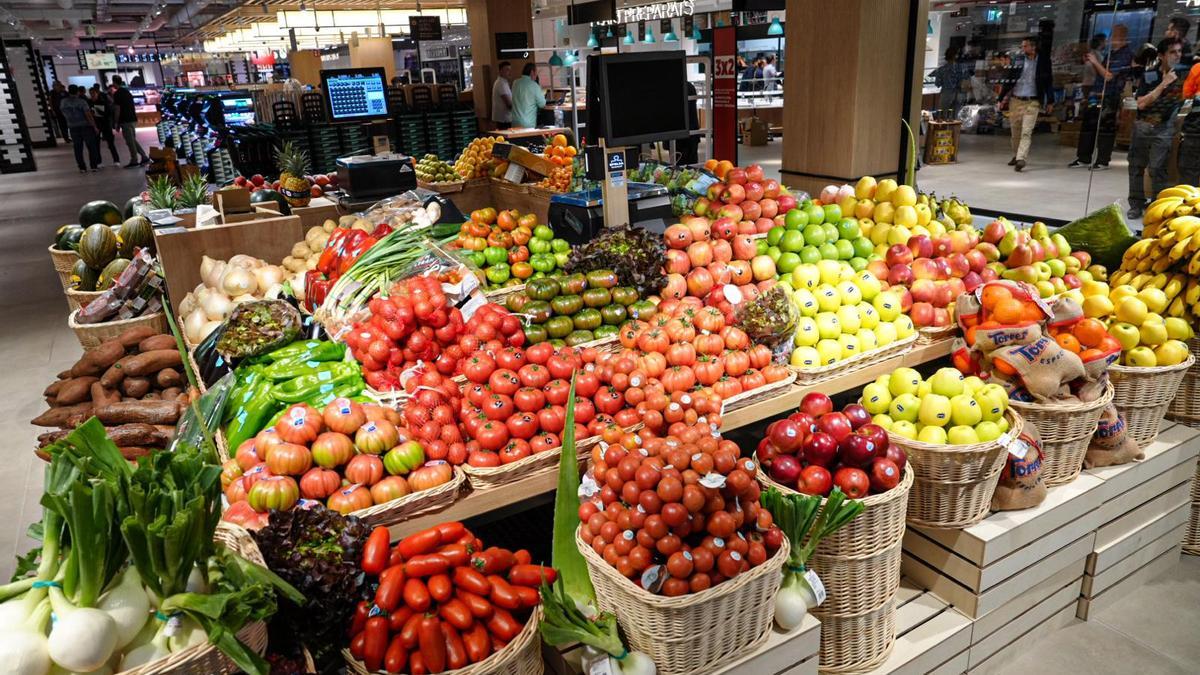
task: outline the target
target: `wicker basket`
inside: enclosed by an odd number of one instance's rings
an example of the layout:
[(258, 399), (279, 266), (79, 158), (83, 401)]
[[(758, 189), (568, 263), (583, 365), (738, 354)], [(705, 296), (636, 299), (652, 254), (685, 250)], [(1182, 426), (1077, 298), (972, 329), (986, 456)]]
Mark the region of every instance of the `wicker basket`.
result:
[(508, 297), (516, 294), (525, 290), (525, 284), (516, 284), (518, 285), (507, 286), (486, 292), (485, 296), (488, 301), (492, 303), (498, 304), (503, 306)]
[(1193, 426), (1200, 426), (1200, 373), (1193, 372), (1194, 368), (1186, 373), (1182, 379), (1179, 388), (1168, 409), (1167, 418), (1179, 422)]
[[(225, 675), (242, 671), (215, 647), (207, 642), (131, 670), (119, 671), (120, 675)], [(215, 540), (252, 562), (266, 566), (261, 554), (248, 531), (238, 526), (223, 522), (218, 524), (214, 536)], [(236, 636), (257, 654), (262, 655), (266, 652), (268, 638), (266, 624), (260, 621), (246, 625)]]
[(58, 275), (63, 289), (66, 290), (72, 288), (72, 273), (75, 262), (80, 259), (78, 255), (75, 251), (63, 251), (55, 248), (52, 244), (48, 248), (53, 264), (54, 268)]
[(1051, 487), (1071, 482), (1080, 474), (1085, 456), (1103, 410), (1113, 401), (1113, 389), (1110, 383), (1100, 398), (1091, 402), (1034, 403), (1011, 400), (1010, 404), (1025, 420), (1036, 428), (1041, 439), (1044, 460), (1042, 464), (1042, 476), (1046, 486)]
[(770, 636), (774, 618), (774, 600), (782, 581), (781, 570), (791, 551), (786, 537), (782, 546), (766, 562), (731, 580), (699, 593), (675, 597), (665, 597), (650, 593), (620, 574), (580, 538), (577, 529), (576, 542), (586, 561), (601, 610), (614, 612), (631, 648), (646, 653), (655, 662), (659, 675), (678, 675), (713, 672), (722, 664), (746, 654)]
[(923, 327), (918, 330), (917, 345), (925, 345), (940, 341), (953, 338), (958, 332), (958, 326), (954, 324), (941, 327)]
[(821, 617), (821, 634), (819, 658), (819, 668), (822, 673), (840, 674), (864, 673), (873, 671), (885, 662), (890, 655), (895, 641), (895, 603), (894, 598), (879, 608), (853, 616)]
[[(460, 669), (444, 671), (444, 675), (539, 675), (544, 672), (544, 663), (541, 653), (541, 641), (538, 635), (538, 629), (542, 616), (542, 610), (539, 605), (531, 614), (521, 632), (503, 648), (479, 662)], [(348, 671), (357, 675), (371, 675), (364, 664), (353, 657), (347, 649), (343, 649), (342, 654), (347, 666)]]
[(794, 371), (785, 378), (748, 391), (743, 392), (722, 401), (722, 415), (727, 415), (731, 412), (770, 398), (774, 398), (791, 387), (797, 377)]
[(459, 180), (457, 181), (451, 181), (431, 183), (423, 181), (418, 181), (418, 187), (442, 194), (448, 194), (462, 191), (465, 185), (465, 181)]
[(1138, 368), (1116, 365), (1110, 366), (1109, 372), (1114, 389), (1114, 403), (1126, 422), (1129, 432), (1140, 447), (1144, 448), (1157, 437), (1161, 423), (1185, 376), (1197, 359), (1190, 354), (1186, 361), (1178, 365), (1147, 368)]
[(453, 504), (463, 492), (466, 476), (459, 467), (453, 467), (453, 476), (449, 482), (424, 490), (413, 492), (403, 497), (350, 513), (372, 527), (393, 525), (418, 516), (439, 511)]
[(1183, 538), (1183, 553), (1190, 555), (1195, 555), (1200, 556), (1200, 502), (1193, 502), (1191, 508), (1190, 519)]
[[(909, 494), (907, 523), (934, 528), (961, 528), (977, 522), (987, 515), (992, 497), (1006, 461), (1007, 451), (999, 440), (971, 445), (934, 445), (893, 435), (891, 441), (905, 450), (916, 474), (913, 487)], [(1007, 435), (1012, 438), (1019, 436), (1024, 424), (1023, 418), (1010, 408), (1006, 413), (1010, 426)]]
[(71, 312), (82, 308), (95, 299), (104, 293), (104, 291), (81, 291), (71, 288), (67, 288), (64, 292)]
[[(467, 464), (461, 466), (472, 489), (476, 491), (487, 490), (505, 487), (513, 482), (543, 473), (556, 471), (560, 460), (561, 446), (539, 453), (533, 454), (520, 460), (495, 467), (474, 467)], [(581, 458), (600, 440), (600, 436), (592, 436), (576, 441), (577, 452)]]
[(111, 321), (93, 324), (80, 324), (75, 321), (79, 310), (74, 310), (68, 318), (68, 324), (72, 328), (85, 351), (92, 349), (107, 341), (115, 338), (129, 328), (147, 326), (154, 329), (156, 333), (169, 333), (169, 326), (164, 313), (160, 312), (124, 320)]
[(803, 369), (792, 367), (797, 376), (796, 381), (804, 385), (810, 385), (838, 377), (904, 353), (910, 349), (917, 341), (919, 335), (915, 332), (911, 336), (891, 343), (887, 345), (863, 352), (848, 359), (824, 366)]

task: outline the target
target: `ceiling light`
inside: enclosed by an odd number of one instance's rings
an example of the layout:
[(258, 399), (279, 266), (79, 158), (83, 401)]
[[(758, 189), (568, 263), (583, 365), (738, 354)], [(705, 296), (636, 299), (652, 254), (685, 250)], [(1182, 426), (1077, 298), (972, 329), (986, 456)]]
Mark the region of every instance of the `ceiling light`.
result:
[(635, 40), (632, 33), (627, 30), (626, 34), (622, 42), (627, 45), (631, 45), (635, 44)]
[(577, 62), (578, 58), (574, 51), (568, 51), (563, 61), (563, 66), (572, 66)]
[(767, 34), (771, 36), (779, 36), (784, 35), (784, 29), (778, 17), (772, 19), (767, 31)]
[(588, 41), (587, 42), (587, 46), (590, 48), (596, 48), (598, 45), (598, 41), (595, 32), (590, 32)]
[(646, 28), (643, 40), (643, 43), (650, 44), (656, 42), (652, 29), (648, 24)]
[(548, 62), (550, 66), (562, 66), (564, 63), (562, 59), (558, 53), (556, 49), (550, 58)]

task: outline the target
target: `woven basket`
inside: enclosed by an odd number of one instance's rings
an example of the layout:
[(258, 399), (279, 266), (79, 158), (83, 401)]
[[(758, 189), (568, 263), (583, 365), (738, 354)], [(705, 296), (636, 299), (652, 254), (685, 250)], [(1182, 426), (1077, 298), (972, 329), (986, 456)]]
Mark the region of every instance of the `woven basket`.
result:
[(953, 324), (941, 327), (923, 327), (917, 330), (918, 336), (916, 342), (917, 345), (925, 345), (954, 337), (957, 333), (958, 329), (958, 325)]
[[(479, 662), (460, 669), (443, 671), (445, 675), (539, 675), (544, 672), (544, 663), (541, 653), (541, 641), (538, 635), (538, 629), (542, 616), (542, 609), (540, 604), (531, 614), (521, 632), (503, 648)], [(347, 666), (348, 671), (357, 675), (371, 675), (364, 664), (353, 657), (348, 649), (343, 649), (342, 654)]]
[(459, 467), (453, 467), (453, 475), (450, 481), (426, 490), (417, 491), (400, 498), (350, 513), (371, 526), (387, 526), (396, 524), (411, 518), (442, 510), (455, 502), (463, 492), (466, 476)]
[[(495, 467), (474, 467), (467, 464), (461, 466), (472, 489), (478, 491), (500, 488), (519, 480), (543, 473), (556, 471), (560, 460), (561, 446), (539, 453), (533, 454), (520, 460)], [(599, 442), (600, 436), (591, 436), (578, 441), (576, 445), (579, 456), (584, 457), (593, 445)]]
[(893, 597), (885, 606), (854, 616), (822, 617), (819, 659), (819, 669), (821, 673), (843, 674), (864, 673), (873, 671), (885, 662), (890, 655), (895, 641), (895, 602)]
[[(197, 675), (224, 675), (241, 672), (239, 668), (215, 647), (207, 643), (189, 648), (153, 662), (130, 670), (118, 671), (122, 675), (166, 675), (170, 674)], [(252, 562), (266, 566), (261, 554), (248, 531), (238, 526), (223, 522), (218, 524), (213, 539)], [(268, 638), (266, 624), (260, 621), (246, 625), (236, 636), (257, 654), (262, 655), (266, 652)]]
[(508, 297), (525, 290), (525, 284), (519, 284), (517, 285), (507, 286), (486, 292), (485, 296), (488, 301), (503, 306)]
[(748, 391), (743, 392), (722, 401), (721, 415), (728, 415), (729, 413), (767, 399), (774, 398), (791, 387), (798, 377), (794, 371), (785, 378)]
[[(909, 494), (907, 523), (934, 528), (961, 528), (979, 521), (987, 515), (993, 494), (1006, 461), (1007, 451), (999, 440), (971, 445), (934, 445), (893, 435), (891, 441), (904, 449), (916, 474), (913, 487)], [(1023, 418), (1010, 408), (1006, 413), (1011, 427), (1007, 433), (1010, 438), (1018, 437), (1024, 425)]]
[(1167, 418), (1193, 426), (1200, 426), (1200, 374), (1189, 370), (1182, 379), (1176, 394), (1168, 408)]
[(1200, 556), (1200, 503), (1192, 502), (1190, 519), (1183, 538), (1183, 553)]
[(786, 537), (782, 546), (763, 564), (705, 591), (677, 597), (664, 597), (648, 592), (620, 574), (581, 539), (576, 531), (576, 543), (586, 561), (601, 610), (614, 612), (631, 648), (646, 653), (655, 662), (659, 675), (678, 675), (713, 672), (722, 664), (744, 655), (767, 639), (771, 633), (774, 615), (774, 600), (782, 581), (781, 570), (791, 551)]
[(1137, 368), (1118, 365), (1110, 366), (1109, 371), (1114, 390), (1114, 403), (1126, 422), (1128, 431), (1140, 447), (1144, 448), (1157, 437), (1161, 423), (1178, 391), (1185, 375), (1196, 361), (1196, 357), (1190, 354), (1186, 361), (1178, 365), (1147, 368)]
[(1034, 403), (1011, 400), (1010, 405), (1019, 412), (1026, 422), (1034, 425), (1040, 435), (1044, 456), (1042, 467), (1042, 476), (1046, 485), (1051, 487), (1071, 482), (1080, 474), (1086, 453), (1103, 410), (1113, 401), (1113, 386), (1109, 384), (1100, 398), (1091, 402)]
[(911, 336), (872, 350), (868, 350), (850, 358), (825, 366), (804, 369), (791, 367), (797, 376), (796, 381), (801, 384), (810, 385), (835, 378), (901, 354), (909, 350), (917, 342), (918, 336), (916, 332)]
[(58, 275), (63, 289), (66, 290), (72, 288), (72, 273), (75, 262), (80, 258), (75, 251), (63, 251), (55, 248), (52, 244), (48, 249), (54, 268)]
[(64, 292), (71, 312), (81, 309), (89, 303), (104, 293), (104, 291), (81, 291), (70, 288), (66, 288)]
[(117, 337), (126, 330), (133, 327), (146, 326), (154, 329), (156, 333), (169, 333), (169, 327), (165, 314), (160, 312), (124, 320), (111, 321), (94, 324), (80, 324), (75, 321), (79, 310), (74, 310), (68, 318), (68, 325), (72, 328), (85, 351), (92, 349), (107, 341)]
[(459, 180), (457, 181), (451, 181), (431, 183), (423, 181), (418, 181), (418, 187), (442, 194), (446, 194), (463, 191), (465, 185), (465, 181)]

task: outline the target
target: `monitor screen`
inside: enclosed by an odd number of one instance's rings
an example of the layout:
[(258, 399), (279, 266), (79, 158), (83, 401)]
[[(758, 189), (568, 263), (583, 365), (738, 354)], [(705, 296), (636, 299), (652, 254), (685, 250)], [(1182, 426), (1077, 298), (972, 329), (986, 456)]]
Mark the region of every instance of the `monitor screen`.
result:
[(323, 87), (326, 93), (331, 116), (335, 120), (344, 120), (382, 118), (388, 116), (388, 101), (384, 70), (380, 68), (363, 68), (357, 69), (322, 70)]
[(91, 52), (86, 54), (86, 62), (88, 70), (113, 69), (117, 68), (117, 63), (116, 54), (111, 52)]
[(602, 75), (601, 89), (598, 93), (603, 112), (601, 133), (610, 146), (629, 145), (686, 138), (688, 134), (686, 66), (684, 51), (608, 55), (601, 56)]

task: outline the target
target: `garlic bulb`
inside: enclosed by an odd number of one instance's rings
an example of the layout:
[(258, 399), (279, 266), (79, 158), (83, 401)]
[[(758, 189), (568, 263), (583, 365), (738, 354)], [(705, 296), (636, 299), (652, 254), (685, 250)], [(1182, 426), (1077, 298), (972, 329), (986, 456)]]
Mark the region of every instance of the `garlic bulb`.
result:
[(197, 306), (195, 297), (193, 293), (189, 292), (180, 303), (178, 311), (178, 315), (186, 316), (190, 314)]
[(225, 273), (218, 288), (224, 292), (227, 296), (234, 297), (253, 292), (257, 286), (257, 282), (252, 272), (246, 269), (235, 266), (231, 266)]
[(279, 267), (272, 265), (267, 265), (253, 270), (257, 285), (257, 289), (260, 294), (265, 294), (268, 289), (273, 286), (282, 283), (285, 277), (283, 270)]

